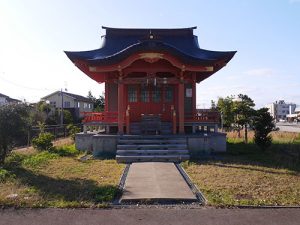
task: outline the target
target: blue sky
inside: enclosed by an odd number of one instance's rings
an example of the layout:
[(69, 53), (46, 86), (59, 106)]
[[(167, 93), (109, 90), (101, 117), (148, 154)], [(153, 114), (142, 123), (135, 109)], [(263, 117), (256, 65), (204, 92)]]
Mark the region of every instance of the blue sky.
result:
[(218, 51), (237, 50), (238, 52), (227, 66), (206, 80), (197, 85), (197, 106), (208, 108), (211, 100), (217, 100), (218, 96), (236, 95), (240, 93), (249, 95), (259, 107), (279, 99), (300, 104), (300, 0), (227, 0), (193, 1), (157, 0), (145, 1), (139, 0), (101, 1), (53, 0), (49, 1), (29, 0), (24, 1), (10, 0), (0, 0), (0, 92), (15, 98), (36, 101), (49, 93), (66, 87), (69, 92), (86, 95), (90, 89), (95, 96), (103, 93), (103, 85), (98, 84), (79, 71), (64, 55), (63, 50), (89, 50), (97, 48), (101, 45), (101, 37), (104, 33), (100, 26), (121, 27), (154, 28), (169, 28), (197, 26), (195, 33), (198, 37), (201, 48)]

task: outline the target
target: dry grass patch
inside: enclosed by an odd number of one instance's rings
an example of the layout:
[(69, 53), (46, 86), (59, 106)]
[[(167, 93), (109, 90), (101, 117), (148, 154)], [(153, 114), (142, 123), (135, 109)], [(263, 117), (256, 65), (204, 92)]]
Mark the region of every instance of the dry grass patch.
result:
[(0, 205), (6, 206), (27, 207), (102, 207), (107, 205), (111, 201), (118, 192), (117, 186), (124, 167), (122, 164), (117, 164), (115, 160), (90, 160), (82, 162), (75, 156), (62, 157), (57, 153), (49, 153), (43, 152), (41, 153), (33, 153), (28, 155), (24, 154), (16, 153), (9, 157), (4, 169), (13, 175), (0, 182)]
[(260, 150), (254, 143), (245, 144), (239, 139), (229, 134), (226, 154), (215, 155), (215, 160), (189, 162), (183, 164), (187, 172), (207, 198), (210, 205), (221, 206), (248, 205), (300, 205), (300, 145), (299, 134), (284, 132), (272, 132), (274, 140), (272, 146), (265, 151)]
[[(298, 133), (293, 132), (277, 131), (272, 131), (271, 134), (274, 143), (291, 143), (299, 141), (300, 143), (300, 134)], [(240, 142), (244, 140), (244, 131), (243, 129), (240, 133), (240, 138), (237, 131), (235, 131), (227, 132), (227, 138), (232, 142)], [(254, 131), (248, 131), (248, 138), (249, 142), (253, 142), (254, 135)]]
[(201, 163), (190, 163), (185, 166), (186, 171), (204, 194), (209, 201), (209, 205), (220, 206), (249, 205), (300, 205), (300, 178), (299, 173), (285, 169), (270, 168), (262, 166), (248, 165), (233, 163), (228, 163), (212, 161)]

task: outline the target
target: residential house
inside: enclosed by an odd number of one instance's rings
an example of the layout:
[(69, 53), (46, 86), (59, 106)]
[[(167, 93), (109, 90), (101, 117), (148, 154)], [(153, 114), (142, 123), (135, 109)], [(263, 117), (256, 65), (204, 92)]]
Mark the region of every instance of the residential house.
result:
[(55, 92), (50, 94), (42, 98), (41, 100), (44, 101), (48, 102), (54, 109), (61, 109), (61, 108), (69, 110), (75, 118), (82, 118), (83, 116), (83, 112), (92, 112), (93, 110), (93, 102), (88, 98), (79, 95), (66, 92), (58, 91)]
[(21, 102), (21, 101), (16, 99), (10, 98), (10, 97), (0, 93), (0, 106), (11, 104), (17, 104)]

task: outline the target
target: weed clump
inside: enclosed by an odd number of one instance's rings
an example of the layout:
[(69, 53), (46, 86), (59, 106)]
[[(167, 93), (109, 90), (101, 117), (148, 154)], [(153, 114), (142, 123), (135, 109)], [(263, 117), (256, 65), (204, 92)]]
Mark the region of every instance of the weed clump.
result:
[(75, 144), (71, 145), (68, 145), (57, 147), (51, 149), (50, 152), (54, 153), (60, 156), (75, 156), (79, 154), (81, 152), (75, 148)]
[(49, 160), (58, 158), (59, 156), (59, 155), (45, 151), (34, 155), (31, 155), (27, 157), (22, 161), (22, 165), (26, 167), (35, 168), (37, 168), (48, 163)]

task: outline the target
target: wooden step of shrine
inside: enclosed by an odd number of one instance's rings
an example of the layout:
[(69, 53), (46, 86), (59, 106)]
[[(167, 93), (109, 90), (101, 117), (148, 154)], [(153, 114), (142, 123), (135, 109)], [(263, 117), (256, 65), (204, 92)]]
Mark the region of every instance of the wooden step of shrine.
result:
[(116, 159), (117, 159), (117, 162), (127, 163), (136, 162), (179, 162), (184, 161), (189, 159), (189, 153), (187, 145), (187, 141), (185, 137), (180, 137), (169, 135), (124, 135), (118, 139)]
[(130, 124), (130, 134), (136, 135), (145, 134), (155, 135), (156, 134), (172, 134), (172, 123), (168, 122), (161, 122), (152, 127), (151, 126), (150, 127), (151, 123), (147, 124), (139, 122), (133, 122), (131, 123)]

